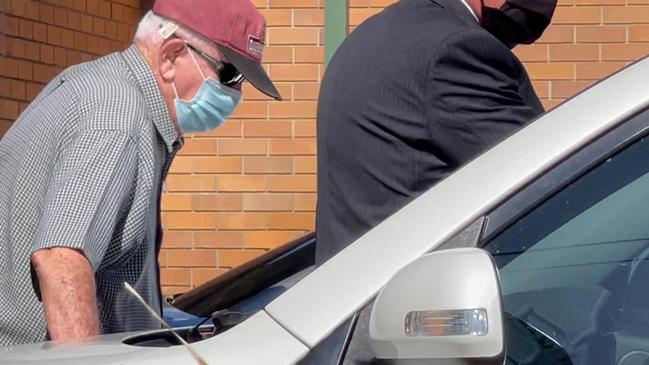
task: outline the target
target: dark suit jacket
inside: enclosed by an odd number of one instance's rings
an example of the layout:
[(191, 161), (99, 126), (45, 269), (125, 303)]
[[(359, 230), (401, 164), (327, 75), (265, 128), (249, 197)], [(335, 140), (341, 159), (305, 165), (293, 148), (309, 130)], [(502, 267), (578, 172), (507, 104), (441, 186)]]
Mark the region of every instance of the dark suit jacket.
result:
[(544, 111), (533, 90), (529, 79), (521, 63), (507, 47), (481, 28), (461, 0), (401, 0), (363, 23), (343, 42), (328, 66), (322, 83), (317, 118), (318, 162), (317, 245), (317, 263), (323, 262), (462, 165), (514, 132)]

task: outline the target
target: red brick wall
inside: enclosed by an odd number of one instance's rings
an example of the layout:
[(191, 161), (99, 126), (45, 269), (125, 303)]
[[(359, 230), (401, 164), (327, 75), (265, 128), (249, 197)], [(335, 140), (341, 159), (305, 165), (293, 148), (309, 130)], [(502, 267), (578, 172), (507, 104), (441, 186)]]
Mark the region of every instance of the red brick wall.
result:
[(524, 61), (538, 93), (544, 100), (546, 107), (551, 108), (586, 87), (633, 61), (640, 59), (649, 53), (649, 5), (649, 0), (561, 0), (551, 27), (537, 44), (516, 49), (516, 53)]
[[(268, 45), (265, 55), (266, 67), (285, 98), (283, 102), (271, 101), (249, 86), (245, 86), (245, 100), (232, 120), (214, 132), (188, 137), (186, 146), (172, 167), (163, 200), (163, 217), (165, 225), (165, 241), (161, 257), (163, 286), (167, 292), (179, 291), (198, 284), (267, 250), (313, 229), (316, 185), (315, 115), (319, 84), (323, 70), (323, 0), (253, 0), (268, 20)], [(0, 37), (0, 115), (0, 136), (8, 128), (19, 113), (51, 77), (66, 66), (125, 48), (129, 42), (141, 11), (147, 8), (149, 1), (133, 0), (0, 0), (1, 9), (6, 13), (0, 20), (4, 35)], [(649, 0), (561, 0), (553, 24), (537, 45), (516, 48), (516, 52), (524, 62), (545, 105), (550, 108), (602, 77), (649, 52)], [(351, 29), (395, 0), (350, 0)]]
[(21, 0), (0, 0), (4, 13), (1, 24), (4, 35), (0, 37), (0, 51), (5, 56), (0, 59), (0, 136), (6, 131), (16, 117), (38, 93), (44, 84), (65, 67), (103, 55), (123, 48), (130, 42), (135, 24), (140, 15), (140, 0), (53, 0), (43, 1)]
[(214, 132), (188, 138), (170, 173), (163, 205), (166, 230), (164, 248), (161, 258), (163, 264), (162, 283), (171, 292), (193, 286), (261, 254), (267, 250), (314, 229), (316, 190), (316, 160), (315, 125), (316, 103), (323, 66), (323, 11), (322, 0), (254, 0), (266, 19), (268, 26), (265, 60), (268, 71), (284, 98), (281, 102), (271, 101), (249, 85), (245, 85), (244, 100), (231, 120)]

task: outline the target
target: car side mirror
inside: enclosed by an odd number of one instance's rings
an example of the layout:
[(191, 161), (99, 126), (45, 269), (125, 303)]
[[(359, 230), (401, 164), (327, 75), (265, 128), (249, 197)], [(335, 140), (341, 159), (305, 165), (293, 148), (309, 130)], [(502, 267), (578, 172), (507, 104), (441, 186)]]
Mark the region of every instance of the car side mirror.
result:
[(505, 353), (502, 300), (497, 270), (490, 255), (484, 250), (473, 248), (461, 248), (435, 252), (421, 257), (402, 269), (386, 284), (375, 300), (371, 314), (369, 331), (371, 346), (379, 363), (396, 364), (409, 364), (462, 365), (467, 364), (504, 365)]

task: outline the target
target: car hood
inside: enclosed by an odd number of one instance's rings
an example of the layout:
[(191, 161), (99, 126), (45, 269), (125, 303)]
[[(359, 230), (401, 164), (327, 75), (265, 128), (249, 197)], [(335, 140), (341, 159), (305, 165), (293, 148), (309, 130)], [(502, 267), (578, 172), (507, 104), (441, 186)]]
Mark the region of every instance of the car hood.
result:
[[(164, 330), (151, 331), (98, 336), (84, 342), (52, 342), (0, 348), (0, 365), (42, 365), (46, 364), (67, 365), (95, 364), (102, 365), (159, 365), (198, 364), (188, 350), (182, 346), (145, 347), (154, 345), (150, 343), (141, 347), (128, 345), (122, 342), (135, 334), (142, 340), (158, 334)], [(282, 365), (293, 363), (306, 354), (309, 349), (263, 311), (260, 311), (240, 324), (214, 337), (193, 343), (192, 347), (208, 364), (271, 365)]]
[(146, 355), (151, 349), (126, 345), (122, 344), (122, 340), (133, 333), (119, 333), (94, 337), (83, 342), (79, 341), (58, 341), (21, 345), (4, 348), (0, 347), (0, 364), (13, 364), (17, 365), (38, 364), (50, 364), (56, 362), (63, 365), (102, 364), (114, 364), (129, 360), (133, 360)]

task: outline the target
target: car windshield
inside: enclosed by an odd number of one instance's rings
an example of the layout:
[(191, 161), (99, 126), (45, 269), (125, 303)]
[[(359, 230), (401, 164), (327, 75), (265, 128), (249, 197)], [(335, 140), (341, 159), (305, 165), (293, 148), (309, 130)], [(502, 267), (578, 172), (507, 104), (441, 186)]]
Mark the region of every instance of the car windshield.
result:
[[(486, 244), (485, 248), (493, 255), (500, 272), (505, 311), (543, 333), (566, 350), (573, 364), (593, 365), (618, 363), (624, 359), (633, 358), (632, 364), (644, 364), (649, 358), (649, 292), (645, 284), (649, 279), (649, 160), (649, 140), (642, 139), (604, 162), (559, 192)], [(530, 356), (525, 361), (509, 356), (509, 364), (559, 364), (550, 360), (541, 348), (536, 352), (522, 352)], [(517, 353), (513, 347), (510, 354)]]

